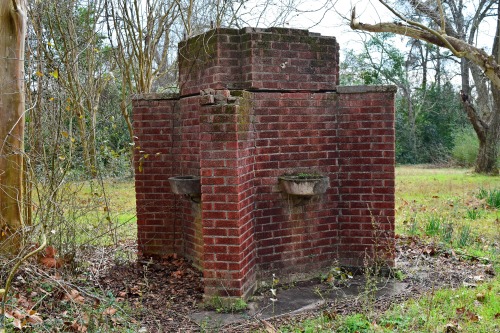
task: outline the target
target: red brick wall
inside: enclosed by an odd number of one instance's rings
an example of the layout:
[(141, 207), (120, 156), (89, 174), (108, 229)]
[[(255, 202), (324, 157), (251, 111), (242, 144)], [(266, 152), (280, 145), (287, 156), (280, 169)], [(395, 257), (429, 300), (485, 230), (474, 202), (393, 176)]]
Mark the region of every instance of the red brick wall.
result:
[[(332, 94), (299, 92), (295, 93), (263, 93), (254, 93), (254, 105), (256, 117), (256, 148), (255, 179), (257, 195), (255, 212), (256, 216), (255, 236), (257, 241), (258, 262), (264, 276), (275, 272), (281, 274), (281, 280), (290, 273), (304, 273), (337, 259), (338, 228), (337, 217), (338, 213), (337, 162), (337, 116), (335, 112), (336, 102), (330, 98)], [(313, 172), (330, 176), (331, 187), (326, 194), (309, 200), (300, 200), (282, 193), (278, 183), (278, 177), (292, 172)]]
[(172, 129), (174, 122), (173, 115), (176, 109), (176, 100), (160, 99), (165, 96), (155, 96), (145, 97), (133, 101), (134, 133), (136, 137), (134, 150), (136, 199), (137, 205), (138, 235), (138, 242), (139, 252), (147, 255), (179, 252), (183, 244), (176, 235), (181, 233), (181, 227), (177, 224), (175, 215), (171, 208), (175, 203), (175, 198), (168, 189), (168, 178), (172, 174), (173, 162), (171, 158), (172, 146), (166, 142), (173, 142)]
[[(392, 266), (394, 257), (394, 87), (338, 87), (338, 47), (334, 38), (317, 36), (302, 30), (245, 28), (241, 30), (217, 29), (180, 44), (180, 98), (166, 100), (157, 95), (140, 97), (134, 100), (134, 123), (136, 139), (136, 185), (138, 213), (139, 248), (145, 255), (163, 255), (174, 252), (193, 260), (203, 271), (206, 295), (245, 296), (251, 291), (257, 280), (266, 278), (274, 272), (283, 280), (313, 274), (332, 265), (359, 266), (376, 261)], [(325, 194), (306, 199), (283, 194), (277, 177), (292, 172), (312, 172), (327, 175), (331, 185)], [(167, 178), (175, 175), (201, 175), (201, 203), (197, 204), (171, 193)]]
[(216, 29), (190, 39), (179, 44), (180, 92), (182, 96), (196, 94), (202, 89), (208, 88), (219, 89), (264, 89), (268, 90), (279, 89), (302, 90), (333, 90), (338, 83), (339, 62), (338, 45), (335, 38), (312, 34), (305, 30), (274, 28), (267, 29), (245, 28), (240, 30), (230, 29)]
[(338, 124), (339, 150), (338, 154), (339, 178), (339, 194), (340, 208), (339, 221), (341, 226), (339, 256), (341, 263), (348, 266), (363, 266), (366, 254), (377, 260), (384, 260), (393, 265), (394, 258), (395, 174), (395, 144), (394, 101), (395, 87), (363, 87), (338, 87)]
[[(255, 249), (253, 225), (254, 203), (254, 148), (253, 116), (248, 93), (245, 93), (230, 105), (224, 101), (202, 106), (200, 110), (201, 120), (201, 159), (203, 224), (204, 228), (204, 281), (206, 294), (225, 296), (242, 296), (253, 287), (255, 271)], [(229, 91), (216, 92), (227, 95)]]
[(199, 104), (198, 97), (186, 98), (179, 100), (168, 95), (152, 94), (134, 99), (133, 104), (135, 147), (134, 151), (138, 229), (138, 242), (139, 252), (145, 256), (162, 256), (174, 253), (181, 254), (192, 260), (197, 266), (201, 267), (203, 249), (201, 221), (201, 210), (198, 205), (171, 192), (168, 177), (183, 175), (199, 175), (199, 118), (197, 110)]

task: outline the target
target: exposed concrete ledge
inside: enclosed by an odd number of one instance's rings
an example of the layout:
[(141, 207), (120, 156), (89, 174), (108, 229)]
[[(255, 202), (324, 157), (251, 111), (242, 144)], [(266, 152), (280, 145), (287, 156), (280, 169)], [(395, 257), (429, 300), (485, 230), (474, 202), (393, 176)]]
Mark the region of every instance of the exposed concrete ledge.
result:
[(395, 93), (397, 90), (397, 86), (393, 85), (363, 85), (359, 86), (337, 86), (336, 89), (337, 93), (342, 94), (365, 93), (377, 92), (384, 93), (384, 92), (389, 93)]
[(132, 100), (174, 100), (179, 99), (180, 96), (179, 93), (147, 93), (143, 94), (136, 94), (132, 95)]

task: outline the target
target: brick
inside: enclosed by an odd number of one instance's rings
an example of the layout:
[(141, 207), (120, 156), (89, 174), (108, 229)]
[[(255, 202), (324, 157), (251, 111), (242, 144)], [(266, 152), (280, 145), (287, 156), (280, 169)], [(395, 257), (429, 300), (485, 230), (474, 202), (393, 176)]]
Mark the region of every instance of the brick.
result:
[[(138, 145), (152, 155), (161, 151), (160, 155), (142, 162), (144, 173), (136, 173), (139, 249), (144, 253), (178, 252), (204, 267), (206, 293), (220, 293), (222, 279), (229, 295), (241, 295), (253, 285), (255, 274), (264, 269), (307, 271), (335, 260), (345, 263), (362, 264), (366, 245), (372, 245), (372, 213), (383, 232), (394, 232), (394, 94), (371, 88), (341, 88), (339, 93), (312, 92), (323, 89), (335, 89), (338, 79), (338, 47), (334, 39), (308, 36), (308, 32), (285, 29), (267, 29), (247, 30), (218, 29), (204, 34), (215, 43), (204, 45), (189, 40), (181, 43), (179, 52), (202, 50), (194, 71), (190, 71), (194, 57), (180, 59), (181, 97), (174, 100), (148, 99), (134, 99), (134, 131), (139, 138)], [(331, 187), (325, 195), (298, 204), (281, 192), (277, 177), (289, 172), (306, 172), (310, 170), (330, 175)], [(181, 174), (201, 175), (202, 181), (202, 202), (197, 211), (190, 201), (170, 193), (168, 177)], [(286, 89), (279, 93), (266, 91), (236, 92), (228, 88)], [(199, 91), (209, 88), (214, 90), (200, 97)], [(137, 152), (134, 157), (137, 166), (142, 156)], [(223, 106), (232, 97), (235, 105)]]

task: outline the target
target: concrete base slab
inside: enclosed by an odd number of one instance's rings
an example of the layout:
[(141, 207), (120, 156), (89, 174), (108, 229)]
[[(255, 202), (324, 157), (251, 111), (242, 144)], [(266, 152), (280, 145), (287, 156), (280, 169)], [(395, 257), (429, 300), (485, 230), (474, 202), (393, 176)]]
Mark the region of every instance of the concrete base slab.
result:
[(379, 278), (378, 281), (368, 281), (363, 277), (355, 277), (352, 279), (348, 280), (342, 285), (331, 285), (317, 280), (305, 281), (279, 288), (277, 292), (276, 301), (272, 301), (270, 291), (266, 290), (261, 290), (262, 294), (252, 297), (247, 310), (240, 313), (222, 313), (214, 311), (202, 311), (191, 314), (191, 319), (198, 323), (202, 328), (214, 330), (223, 326), (252, 319), (266, 319), (277, 316), (286, 315), (293, 315), (318, 309), (327, 304), (352, 299), (353, 302), (359, 302), (370, 293), (374, 292), (374, 298), (394, 297), (404, 293), (409, 288), (409, 284), (386, 278)]

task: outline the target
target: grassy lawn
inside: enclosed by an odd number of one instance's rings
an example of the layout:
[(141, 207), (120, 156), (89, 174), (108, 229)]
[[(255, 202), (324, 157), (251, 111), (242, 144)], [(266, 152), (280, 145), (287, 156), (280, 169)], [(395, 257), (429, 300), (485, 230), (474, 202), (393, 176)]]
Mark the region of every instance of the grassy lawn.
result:
[(278, 332), (283, 333), (377, 333), (404, 332), (427, 333), (432, 332), (441, 333), (459, 332), (482, 333), (492, 333), (500, 331), (500, 284), (498, 280), (480, 285), (473, 289), (463, 287), (456, 289), (443, 289), (431, 294), (399, 304), (395, 304), (392, 308), (374, 319), (372, 315), (361, 313), (345, 316), (334, 317), (323, 314), (316, 318), (291, 325), (280, 327)]
[[(97, 187), (89, 183), (85, 183), (80, 194), (80, 199), (85, 200), (96, 200), (99, 204), (98, 209), (93, 212), (93, 219), (109, 226), (114, 232), (113, 238), (115, 241), (132, 239), (136, 239), (137, 235), (136, 219), (136, 207), (134, 181), (129, 179), (128, 180), (114, 179), (105, 179), (101, 185)], [(112, 238), (104, 238), (103, 243), (109, 243)]]
[(465, 248), (469, 251), (478, 255), (498, 255), (498, 244), (500, 240), (500, 211), (485, 198), (481, 198), (480, 193), (490, 193), (500, 189), (500, 177), (492, 177), (476, 175), (465, 169), (435, 169), (404, 166), (397, 168), (396, 177), (396, 233), (404, 235), (416, 235), (429, 237), (456, 247)]
[(50, 192), (39, 194), (35, 199), (36, 204), (42, 206), (36, 219), (40, 221), (46, 221), (49, 230), (56, 231), (49, 234), (49, 243), (57, 248), (62, 252), (71, 251), (75, 246), (88, 245), (106, 246), (113, 245), (125, 240), (136, 239), (137, 235), (136, 220), (135, 193), (134, 182), (130, 179), (123, 180), (119, 179), (106, 179), (101, 182), (96, 180), (81, 182), (70, 182), (62, 184), (56, 194), (57, 205), (48, 205), (53, 201), (46, 199)]

